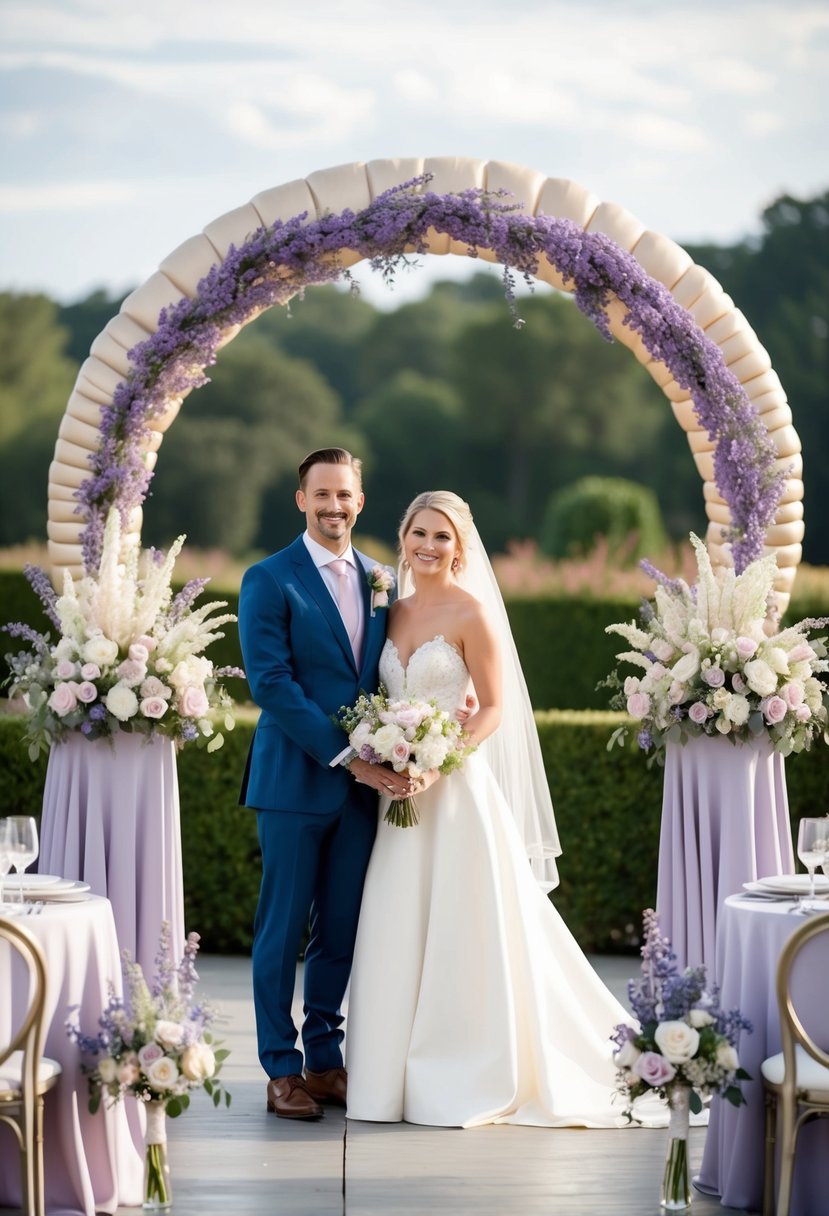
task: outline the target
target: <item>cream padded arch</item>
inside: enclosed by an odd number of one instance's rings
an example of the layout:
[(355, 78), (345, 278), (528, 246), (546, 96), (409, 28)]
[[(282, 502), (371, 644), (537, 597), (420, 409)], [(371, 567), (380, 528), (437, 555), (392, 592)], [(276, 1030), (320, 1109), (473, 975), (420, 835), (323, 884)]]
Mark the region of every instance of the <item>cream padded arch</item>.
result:
[[(674, 241), (647, 229), (635, 216), (616, 204), (604, 202), (577, 183), (504, 162), (450, 157), (388, 159), (337, 166), (257, 194), (250, 202), (214, 219), (204, 230), (172, 251), (152, 276), (131, 295), (93, 343), (68, 402), (50, 467), (48, 491), (48, 539), (53, 578), (59, 583), (64, 569), (82, 575), (81, 535), (85, 520), (75, 512), (74, 490), (88, 477), (88, 456), (98, 448), (100, 412), (129, 370), (128, 350), (155, 331), (162, 308), (195, 294), (200, 279), (225, 257), (231, 245), (240, 246), (257, 228), (307, 211), (311, 218), (348, 209), (361, 210), (387, 189), (427, 172), (433, 176), (429, 189), (442, 195), (476, 187), (510, 192), (526, 212), (570, 219), (591, 232), (602, 232), (635, 257), (651, 277), (664, 284), (717, 346), (761, 416), (778, 453), (778, 467), (786, 477), (781, 503), (765, 537), (766, 549), (776, 551), (778, 566), (776, 589), (779, 610), (785, 610), (802, 552), (804, 530), (801, 448), (784, 392), (768, 356), (748, 322), (716, 280)], [(617, 340), (628, 346), (667, 395), (679, 424), (685, 430), (703, 485), (705, 507), (709, 522), (706, 539), (714, 564), (728, 562), (721, 531), (731, 516), (713, 481), (714, 444), (698, 424), (689, 395), (673, 379), (667, 368), (650, 356), (638, 335), (621, 324), (624, 309), (615, 301), (610, 306), (610, 328)], [(146, 463), (153, 468), (164, 432), (177, 415), (182, 401), (176, 399), (161, 418), (155, 418), (146, 445)], [(466, 246), (432, 231), (428, 239), (429, 253), (466, 255)], [(557, 271), (543, 258), (536, 277), (566, 291)], [(128, 521), (128, 543), (140, 544), (142, 513), (138, 508)], [(359, 260), (358, 253), (344, 250), (340, 260), (345, 267)], [(481, 257), (494, 262), (493, 253), (481, 250)], [(224, 335), (230, 342), (238, 329)]]

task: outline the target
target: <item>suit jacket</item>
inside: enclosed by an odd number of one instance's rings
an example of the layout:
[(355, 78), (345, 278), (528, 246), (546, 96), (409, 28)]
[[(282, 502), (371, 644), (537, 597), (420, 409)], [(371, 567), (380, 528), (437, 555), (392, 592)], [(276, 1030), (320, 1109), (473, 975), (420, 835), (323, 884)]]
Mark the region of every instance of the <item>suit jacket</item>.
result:
[[(361, 690), (372, 692), (377, 688), (379, 659), (386, 635), (387, 608), (377, 608), (371, 617), (368, 578), (363, 579), (365, 618), (362, 658), (359, 671), (338, 609), (301, 536), (289, 546), (249, 568), (242, 579), (239, 606), (239, 631), (247, 676), (254, 699), (262, 711), (250, 748), (240, 801), (259, 810), (290, 810), (320, 814), (334, 812), (346, 798), (354, 781), (342, 766), (330, 767), (331, 760), (347, 746), (347, 735), (330, 718), (343, 706), (352, 705)], [(355, 560), (367, 572), (376, 563), (354, 549)]]

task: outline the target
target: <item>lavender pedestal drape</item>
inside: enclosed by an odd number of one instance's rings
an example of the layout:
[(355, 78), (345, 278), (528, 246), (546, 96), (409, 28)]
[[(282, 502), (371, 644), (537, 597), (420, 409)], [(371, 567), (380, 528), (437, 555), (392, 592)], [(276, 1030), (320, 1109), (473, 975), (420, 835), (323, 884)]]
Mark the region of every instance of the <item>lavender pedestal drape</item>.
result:
[(704, 964), (712, 975), (715, 962), (717, 922), (725, 898), (742, 890), (742, 883), (764, 876), (795, 872), (783, 757), (773, 749), (765, 733), (753, 741), (734, 745), (725, 738), (697, 737), (682, 745), (667, 744), (658, 871), (657, 907), (662, 933), (669, 938), (681, 966)]
[[(779, 1014), (775, 991), (777, 965), (787, 938), (803, 923), (802, 917), (791, 914), (792, 902), (766, 903), (733, 896), (725, 902), (719, 927), (716, 971), (723, 1009), (738, 1008), (753, 1023), (753, 1034), (741, 1033), (738, 1049), (741, 1064), (753, 1079), (741, 1085), (747, 1104), (738, 1108), (717, 1097), (713, 1099), (700, 1176), (694, 1182), (700, 1190), (721, 1196), (723, 1205), (760, 1212), (762, 1208), (764, 1146), (764, 1098), (760, 1065), (764, 1059), (781, 1051)], [(820, 1118), (803, 1126), (799, 1134), (790, 1216), (823, 1216), (829, 1208), (829, 1121)], [(829, 1024), (826, 1013), (826, 975), (829, 970), (829, 951), (823, 938), (805, 946), (793, 970), (791, 986), (796, 1008), (807, 1030), (825, 1050), (829, 1045)]]
[(176, 757), (171, 739), (119, 732), (111, 740), (88, 741), (78, 734), (51, 748), (42, 810), (40, 871), (88, 881), (93, 892), (110, 899), (121, 949), (127, 949), (140, 964), (148, 981), (154, 975), (161, 923), (169, 920), (174, 960), (180, 959), (184, 943), (183, 885)]
[[(88, 1081), (81, 1071), (79, 1047), (68, 1038), (64, 1024), (70, 1006), (79, 1006), (80, 1025), (85, 1034), (95, 1034), (99, 1017), (108, 1002), (108, 982), (120, 993), (122, 989), (121, 962), (111, 907), (107, 900), (92, 897), (83, 902), (45, 905), (37, 916), (27, 916), (21, 923), (34, 934), (45, 953), (47, 970), (45, 1055), (60, 1062), (63, 1071), (57, 1085), (45, 1099), (44, 1145), (45, 1206), (49, 1216), (95, 1216), (96, 1212), (114, 1213), (117, 1207), (141, 1204), (143, 1175), (143, 1139), (137, 1107), (133, 1098), (107, 1109), (105, 1102), (94, 1116), (88, 1112)], [(25, 971), (7, 950), (0, 950), (0, 1037), (19, 1024), (29, 998)], [(10, 1129), (0, 1126), (0, 1208), (20, 1205), (20, 1163)]]

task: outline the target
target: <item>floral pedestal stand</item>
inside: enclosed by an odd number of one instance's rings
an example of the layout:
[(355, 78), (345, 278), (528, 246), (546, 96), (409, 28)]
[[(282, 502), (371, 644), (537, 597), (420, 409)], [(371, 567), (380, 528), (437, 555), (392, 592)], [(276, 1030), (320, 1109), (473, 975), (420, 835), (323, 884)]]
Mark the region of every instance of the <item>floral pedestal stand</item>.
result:
[(93, 892), (111, 900), (120, 948), (128, 950), (147, 976), (153, 974), (162, 920), (170, 922), (173, 956), (180, 957), (185, 941), (178, 787), (174, 744), (169, 738), (119, 731), (112, 738), (89, 741), (78, 732), (51, 748), (42, 809), (40, 871), (89, 882)]
[(662, 930), (670, 940), (681, 967), (703, 965), (715, 975), (716, 926), (724, 899), (741, 891), (743, 883), (769, 874), (794, 873), (794, 863), (783, 757), (773, 749), (766, 733), (752, 741), (734, 744), (727, 739), (701, 736), (681, 744), (667, 744), (659, 855), (657, 912)]

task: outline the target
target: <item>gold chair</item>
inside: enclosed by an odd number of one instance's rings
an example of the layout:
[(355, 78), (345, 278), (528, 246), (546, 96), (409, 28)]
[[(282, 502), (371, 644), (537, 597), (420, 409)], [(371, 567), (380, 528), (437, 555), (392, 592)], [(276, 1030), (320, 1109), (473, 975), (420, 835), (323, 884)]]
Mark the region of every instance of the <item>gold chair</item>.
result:
[(780, 1172), (777, 1195), (776, 1216), (789, 1216), (792, 1182), (798, 1133), (803, 1124), (822, 1115), (829, 1115), (829, 1054), (815, 1043), (804, 1027), (794, 1006), (790, 988), (791, 971), (797, 956), (806, 945), (820, 935), (829, 933), (829, 913), (804, 922), (789, 938), (778, 962), (776, 989), (780, 1017), (782, 1052), (763, 1061), (761, 1069), (765, 1089), (766, 1109), (763, 1216), (771, 1216), (775, 1210), (774, 1200), (775, 1148), (779, 1107)]
[(0, 917), (0, 942), (5, 941), (21, 956), (28, 972), (29, 1004), (22, 1019), (13, 1020), (10, 1043), (0, 1043), (0, 1122), (10, 1125), (17, 1139), (21, 1162), (21, 1199), (24, 1216), (44, 1216), (43, 1123), (44, 1093), (55, 1085), (61, 1072), (61, 1064), (41, 1056), (45, 1032), (44, 1017), (46, 985), (46, 967), (42, 949), (30, 931), (12, 919)]

